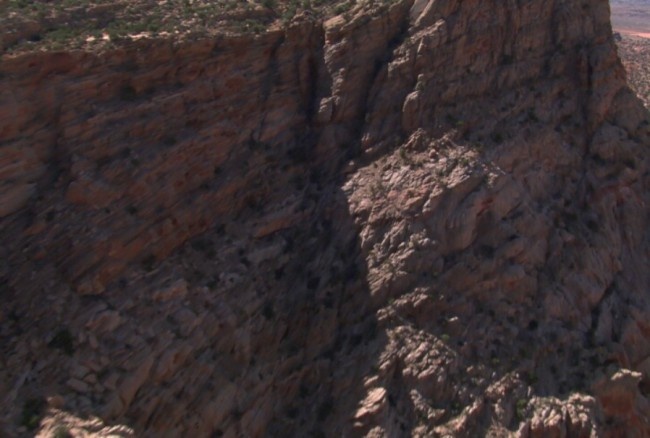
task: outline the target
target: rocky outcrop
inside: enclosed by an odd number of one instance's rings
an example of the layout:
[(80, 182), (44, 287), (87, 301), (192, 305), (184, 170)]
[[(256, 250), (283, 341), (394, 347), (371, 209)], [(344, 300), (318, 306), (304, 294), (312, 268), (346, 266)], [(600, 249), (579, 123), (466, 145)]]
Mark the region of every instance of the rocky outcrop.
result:
[(75, 433), (169, 436), (591, 436), (648, 435), (648, 261), (649, 115), (627, 87), (612, 39), (607, 1), (528, 2), (405, 0), (383, 4), (359, 4), (344, 14), (322, 21), (301, 14), (282, 30), (181, 43), (147, 39), (108, 53), (31, 53), (2, 60), (0, 160), (3, 305), (0, 311), (0, 382), (7, 434), (20, 434), (39, 426), (44, 436), (62, 427)]

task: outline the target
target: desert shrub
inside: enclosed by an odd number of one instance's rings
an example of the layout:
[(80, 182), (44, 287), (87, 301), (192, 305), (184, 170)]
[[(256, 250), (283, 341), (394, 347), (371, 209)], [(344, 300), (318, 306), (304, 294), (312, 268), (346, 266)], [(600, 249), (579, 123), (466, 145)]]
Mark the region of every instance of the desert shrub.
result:
[(516, 414), (517, 418), (521, 421), (525, 418), (526, 410), (528, 404), (527, 400), (523, 399), (519, 399), (516, 403)]
[(26, 428), (31, 431), (36, 429), (39, 425), (41, 420), (42, 413), (45, 406), (45, 401), (40, 398), (31, 398), (26, 400), (23, 406), (21, 413), (20, 421), (20, 425)]

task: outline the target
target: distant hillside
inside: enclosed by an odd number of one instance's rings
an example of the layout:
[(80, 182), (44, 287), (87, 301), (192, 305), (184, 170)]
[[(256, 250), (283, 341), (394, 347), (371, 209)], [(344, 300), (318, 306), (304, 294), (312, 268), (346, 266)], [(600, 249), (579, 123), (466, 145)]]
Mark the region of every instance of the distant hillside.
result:
[(650, 33), (650, 0), (611, 0), (611, 5), (612, 13), (611, 17), (613, 28), (618, 31), (628, 33)]

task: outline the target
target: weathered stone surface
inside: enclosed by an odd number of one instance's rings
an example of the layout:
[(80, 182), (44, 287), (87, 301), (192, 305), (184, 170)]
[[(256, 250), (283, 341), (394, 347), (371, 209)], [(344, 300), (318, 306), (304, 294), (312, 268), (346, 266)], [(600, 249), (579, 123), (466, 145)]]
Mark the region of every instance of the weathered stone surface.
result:
[(648, 289), (649, 117), (627, 87), (611, 39), (606, 0), (548, 2), (401, 0), (380, 5), (360, 2), (348, 12), (323, 22), (308, 15), (258, 36), (226, 36), (200, 41), (149, 41), (103, 53), (38, 53), (4, 57), (0, 65), (0, 238), (0, 399), (6, 413), (0, 424), (15, 436), (26, 400), (60, 396), (44, 414), (40, 434), (49, 437), (60, 423), (79, 436), (456, 436), (594, 436), (647, 435), (650, 338)]

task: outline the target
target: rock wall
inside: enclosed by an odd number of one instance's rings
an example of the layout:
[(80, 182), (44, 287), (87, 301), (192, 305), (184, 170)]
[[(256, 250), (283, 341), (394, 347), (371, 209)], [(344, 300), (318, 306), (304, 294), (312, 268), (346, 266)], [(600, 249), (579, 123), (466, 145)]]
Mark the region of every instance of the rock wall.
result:
[(322, 22), (303, 14), (281, 31), (180, 43), (144, 40), (107, 53), (35, 53), (4, 59), (0, 65), (0, 163), (1, 305), (0, 316), (0, 380), (6, 435), (25, 434), (35, 425), (45, 437), (62, 427), (76, 433), (166, 436), (464, 436), (515, 434), (519, 436), (643, 436), (648, 435), (650, 367), (648, 209), (650, 128), (648, 114), (627, 87), (612, 39), (607, 1), (514, 1), (405, 0), (362, 5)]

